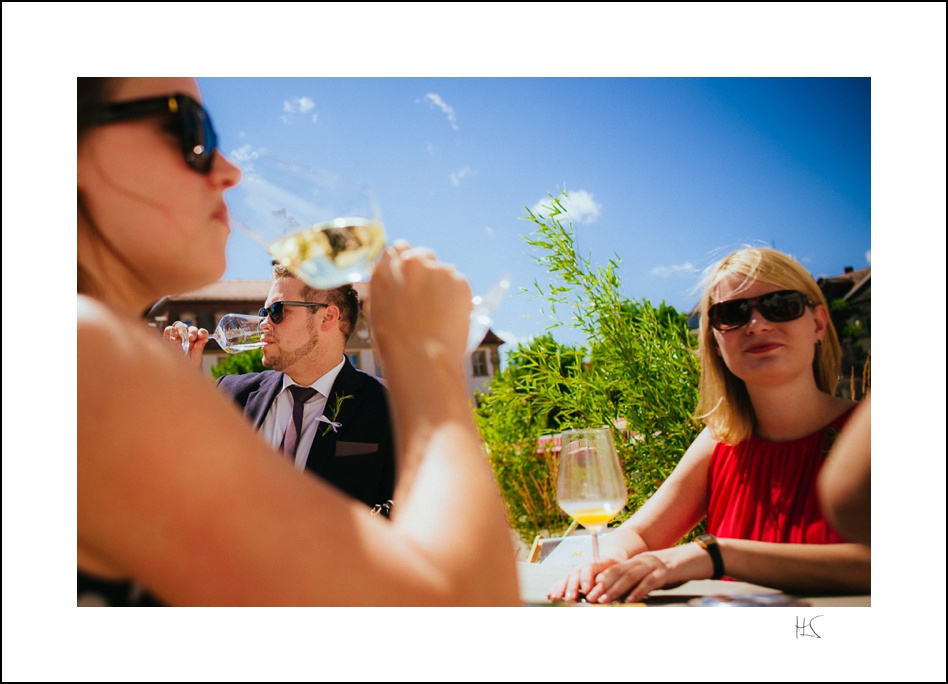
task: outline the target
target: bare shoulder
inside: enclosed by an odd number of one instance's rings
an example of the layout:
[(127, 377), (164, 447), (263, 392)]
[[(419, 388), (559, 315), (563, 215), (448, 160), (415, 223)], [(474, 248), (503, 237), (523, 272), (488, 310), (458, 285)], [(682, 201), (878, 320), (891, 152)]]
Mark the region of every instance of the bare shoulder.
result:
[[(142, 321), (93, 298), (80, 295), (77, 300), (77, 372), (78, 390), (81, 400), (78, 408), (94, 408), (99, 399), (114, 399), (121, 386), (147, 381), (148, 376), (155, 372), (169, 354), (158, 335)], [(139, 394), (144, 394), (141, 390), (149, 385), (138, 385)]]
[(717, 442), (711, 434), (710, 430), (706, 427), (698, 435), (685, 452), (667, 481), (677, 482), (703, 483), (706, 479), (710, 461)]
[(111, 308), (94, 298), (81, 294), (77, 296), (77, 327), (80, 335), (92, 333), (97, 329), (101, 330), (104, 326), (108, 326), (110, 319), (114, 320), (115, 315)]
[(681, 464), (689, 463), (690, 465), (707, 464), (715, 448), (717, 441), (712, 435), (710, 429), (705, 426), (686, 451), (682, 459)]

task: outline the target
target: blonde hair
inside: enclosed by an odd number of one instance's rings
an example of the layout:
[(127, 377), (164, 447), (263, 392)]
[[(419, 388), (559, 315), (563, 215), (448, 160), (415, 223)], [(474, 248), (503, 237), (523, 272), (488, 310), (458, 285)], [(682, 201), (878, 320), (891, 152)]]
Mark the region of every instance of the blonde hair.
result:
[[(703, 291), (700, 301), (699, 354), (701, 369), (698, 406), (694, 417), (705, 422), (715, 440), (735, 444), (752, 436), (756, 426), (756, 416), (744, 382), (728, 369), (722, 357), (716, 353), (716, 344), (708, 318), (708, 311), (717, 287), (725, 278), (734, 277), (744, 280), (735, 293), (745, 290), (754, 282), (760, 282), (784, 289), (798, 290), (806, 295), (811, 302), (828, 310), (826, 299), (812, 275), (791, 256), (770, 248), (745, 247), (727, 256), (709, 268), (703, 280)], [(832, 321), (828, 320), (822, 344), (816, 346), (812, 366), (817, 388), (831, 395), (835, 394), (841, 366), (841, 352), (839, 340)]]

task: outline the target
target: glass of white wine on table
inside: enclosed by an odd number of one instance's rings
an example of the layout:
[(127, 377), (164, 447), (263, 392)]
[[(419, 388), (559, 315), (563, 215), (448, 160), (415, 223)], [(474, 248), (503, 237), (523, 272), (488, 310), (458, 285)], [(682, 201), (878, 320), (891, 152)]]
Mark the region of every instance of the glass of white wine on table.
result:
[[(227, 191), (226, 200), (232, 222), (268, 251), (274, 261), (284, 266), (315, 289), (328, 289), (351, 283), (368, 281), (387, 244), (386, 233), (378, 204), (371, 189), (319, 168), (276, 157), (266, 152), (253, 152), (239, 162), (243, 175), (240, 183)], [(511, 282), (505, 275), (485, 295), (474, 296), (467, 350), (468, 355), (481, 343), (491, 324), (493, 313), (503, 300)]]
[(592, 546), (592, 557), (595, 564), (599, 563), (598, 536), (627, 503), (627, 489), (610, 428), (604, 428), (567, 430), (561, 434), (562, 444), (558, 468), (556, 497), (560, 508), (590, 533)]

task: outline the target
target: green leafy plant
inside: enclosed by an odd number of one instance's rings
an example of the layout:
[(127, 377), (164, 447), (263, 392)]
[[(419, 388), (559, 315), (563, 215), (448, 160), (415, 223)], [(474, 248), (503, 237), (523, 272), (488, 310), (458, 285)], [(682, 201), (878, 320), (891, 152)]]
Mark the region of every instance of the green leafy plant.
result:
[(262, 371), (266, 369), (262, 361), (263, 353), (262, 349), (254, 349), (231, 355), (227, 355), (210, 368), (211, 377), (215, 380), (223, 375), (240, 374)]
[(858, 400), (864, 398), (869, 390), (869, 371), (871, 365), (868, 328), (870, 317), (869, 311), (850, 306), (844, 299), (835, 299), (828, 302), (831, 318), (838, 334), (842, 353), (841, 366), (842, 380), (836, 394)]
[[(578, 346), (559, 345), (549, 334), (522, 345), (509, 355), (506, 368), (494, 377), (487, 392), (479, 395), (476, 417), (507, 508), (510, 523), (524, 542), (530, 543), (537, 534), (560, 535), (571, 521), (559, 508), (555, 499), (557, 454), (552, 445), (538, 446), (540, 437), (579, 427), (611, 426), (630, 492), (627, 507), (615, 520), (618, 524), (636, 510), (668, 476), (701, 428), (691, 417), (697, 400), (699, 366), (696, 354), (697, 340), (688, 327), (688, 316), (663, 303), (657, 306), (621, 296), (617, 256), (602, 266), (593, 266), (592, 260), (576, 254), (573, 225), (564, 226), (561, 217), (566, 213), (560, 199), (553, 198), (547, 214), (527, 213), (537, 231), (523, 239), (539, 254), (534, 258), (549, 271), (552, 281), (547, 285), (534, 281), (535, 293), (549, 305), (551, 328), (566, 324), (582, 332), (587, 344)], [(566, 321), (559, 312), (570, 312)]]

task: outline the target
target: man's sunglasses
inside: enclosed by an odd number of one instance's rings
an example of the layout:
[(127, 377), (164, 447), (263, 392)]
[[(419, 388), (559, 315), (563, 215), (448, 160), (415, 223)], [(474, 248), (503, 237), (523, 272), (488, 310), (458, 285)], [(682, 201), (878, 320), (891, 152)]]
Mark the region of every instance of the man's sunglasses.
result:
[(782, 290), (765, 294), (758, 297), (730, 300), (714, 304), (708, 310), (710, 325), (721, 332), (740, 328), (749, 322), (752, 311), (755, 307), (766, 320), (773, 322), (786, 322), (801, 318), (807, 306), (815, 306), (804, 293), (794, 290)]
[(184, 93), (158, 97), (111, 103), (82, 112), (81, 116), (92, 125), (101, 125), (161, 115), (171, 115), (185, 161), (193, 169), (203, 174), (208, 174), (211, 170), (214, 153), (217, 148), (217, 137), (209, 116), (201, 104)]
[(329, 304), (321, 303), (317, 303), (293, 301), (277, 301), (266, 307), (262, 308), (258, 311), (258, 315), (262, 318), (269, 316), (272, 323), (277, 324), (281, 323), (284, 318), (285, 313), (284, 306), (299, 306), (313, 308), (325, 307)]

